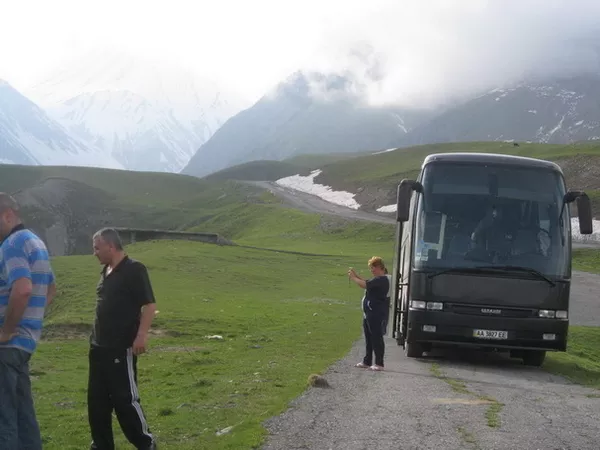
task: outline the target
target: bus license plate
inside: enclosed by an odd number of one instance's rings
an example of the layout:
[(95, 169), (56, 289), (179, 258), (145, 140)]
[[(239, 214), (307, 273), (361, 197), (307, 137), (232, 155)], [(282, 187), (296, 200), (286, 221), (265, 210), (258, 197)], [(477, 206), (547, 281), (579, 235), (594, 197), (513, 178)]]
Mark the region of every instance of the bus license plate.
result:
[(506, 331), (488, 330), (481, 330), (477, 329), (473, 331), (473, 336), (477, 338), (488, 339), (508, 339), (508, 334)]

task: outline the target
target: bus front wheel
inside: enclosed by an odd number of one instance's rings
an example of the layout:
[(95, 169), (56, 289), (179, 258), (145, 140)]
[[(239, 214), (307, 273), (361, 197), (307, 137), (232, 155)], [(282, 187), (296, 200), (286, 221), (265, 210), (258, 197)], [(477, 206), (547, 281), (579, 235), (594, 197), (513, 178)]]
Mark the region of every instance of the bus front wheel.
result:
[(530, 350), (526, 350), (523, 355), (523, 361), (525, 365), (532, 366), (540, 367), (543, 363), (546, 355), (546, 351)]
[(418, 358), (422, 357), (424, 350), (422, 345), (417, 343), (412, 343), (406, 342), (405, 344), (405, 348), (404, 348), (406, 356), (410, 358)]

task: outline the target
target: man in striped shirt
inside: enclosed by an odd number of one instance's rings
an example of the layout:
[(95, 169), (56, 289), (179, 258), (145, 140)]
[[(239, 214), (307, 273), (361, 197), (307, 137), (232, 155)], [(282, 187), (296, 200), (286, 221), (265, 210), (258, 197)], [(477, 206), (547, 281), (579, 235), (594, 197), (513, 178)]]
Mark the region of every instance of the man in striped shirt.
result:
[(42, 450), (41, 438), (33, 401), (29, 373), (29, 361), (36, 348), (41, 335), (45, 308), (51, 301), (56, 292), (54, 276), (50, 265), (48, 252), (42, 240), (24, 226), (19, 216), (19, 207), (14, 198), (5, 193), (0, 193), (0, 295), (0, 449), (7, 450), (19, 449)]

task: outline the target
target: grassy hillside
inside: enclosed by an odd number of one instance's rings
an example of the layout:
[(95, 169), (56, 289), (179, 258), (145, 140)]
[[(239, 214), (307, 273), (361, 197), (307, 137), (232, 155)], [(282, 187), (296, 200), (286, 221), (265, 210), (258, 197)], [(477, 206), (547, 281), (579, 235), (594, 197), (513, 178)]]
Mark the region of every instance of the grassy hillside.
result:
[(600, 180), (596, 175), (600, 169), (600, 144), (584, 143), (565, 145), (519, 143), (518, 148), (511, 143), (499, 142), (467, 142), (426, 145), (399, 149), (393, 151), (381, 153), (329, 155), (302, 155), (280, 162), (272, 161), (267, 163), (263, 161), (235, 166), (205, 179), (272, 180), (295, 174), (306, 175), (309, 170), (321, 169), (322, 173), (314, 179), (315, 183), (331, 186), (333, 190), (342, 190), (356, 193), (356, 199), (363, 209), (372, 210), (384, 205), (394, 203), (398, 183), (404, 178), (416, 178), (425, 157), (431, 153), (466, 152), (501, 153), (545, 159), (557, 162), (563, 169), (569, 187), (586, 189), (593, 201), (594, 207), (600, 206)]
[(341, 153), (343, 154), (308, 154), (296, 156), (282, 161), (266, 160), (255, 161), (237, 165), (211, 174), (201, 178), (208, 181), (223, 180), (269, 181), (274, 181), (281, 178), (297, 174), (304, 175), (308, 175), (311, 170), (320, 168), (324, 165), (330, 164), (356, 157), (363, 154), (350, 153), (350, 154)]
[(274, 181), (281, 178), (297, 174), (307, 175), (309, 171), (306, 167), (292, 163), (281, 161), (255, 161), (239, 165), (213, 173), (203, 178), (208, 181), (221, 180), (243, 180), (266, 181)]
[[(295, 215), (299, 224), (285, 230), (272, 226), (281, 212), (276, 201), (258, 188), (228, 179), (275, 179), (295, 173), (306, 173), (309, 169), (320, 168), (324, 171), (315, 181), (330, 186), (335, 190), (344, 190), (356, 193), (356, 200), (366, 209), (372, 210), (395, 201), (397, 183), (404, 177), (415, 177), (424, 158), (430, 153), (456, 151), (479, 152), (496, 152), (538, 157), (556, 161), (563, 167), (569, 186), (586, 189), (592, 198), (595, 212), (600, 210), (600, 180), (596, 175), (600, 169), (600, 145), (586, 144), (568, 145), (529, 144), (523, 143), (516, 147), (509, 143), (492, 142), (429, 145), (370, 155), (305, 155), (282, 162), (261, 161), (232, 168), (204, 179), (183, 175), (72, 167), (40, 167), (0, 165), (0, 189), (10, 192), (18, 191), (21, 198), (35, 201), (26, 207), (26, 219), (33, 228), (41, 231), (52, 228), (57, 247), (64, 246), (65, 237), (70, 237), (68, 252), (89, 252), (88, 236), (99, 227), (107, 225), (215, 232), (253, 246), (257, 237), (270, 237), (273, 245), (295, 248), (306, 248), (318, 253), (329, 237), (341, 232), (347, 224), (326, 219), (324, 224), (316, 223), (319, 219), (285, 211), (288, 216)], [(322, 226), (328, 232), (316, 238), (310, 234)], [(290, 238), (304, 236), (302, 244)], [(53, 184), (48, 180), (63, 180)], [(61, 191), (70, 191), (61, 197)], [(248, 209), (240, 205), (252, 205)], [(358, 226), (373, 229), (378, 227)]]
[(466, 152), (500, 153), (540, 158), (557, 162), (563, 169), (569, 187), (586, 189), (596, 204), (600, 197), (600, 180), (596, 175), (600, 169), (600, 144), (583, 144), (563, 145), (519, 143), (517, 148), (512, 143), (494, 142), (472, 142), (464, 143), (438, 144), (399, 149), (395, 151), (358, 157), (321, 166), (322, 173), (314, 179), (316, 183), (332, 186), (333, 190), (343, 190), (357, 193), (356, 200), (367, 209), (372, 209), (395, 202), (396, 189), (399, 182), (404, 178), (412, 178), (416, 177), (426, 156), (433, 153)]
[(364, 153), (337, 153), (335, 154), (304, 154), (295, 156), (284, 161), (285, 162), (312, 169), (316, 169), (325, 165), (347, 160), (362, 156)]
[[(67, 247), (70, 253), (90, 252), (88, 238), (98, 228), (108, 225), (114, 226), (184, 230), (204, 221), (216, 214), (220, 209), (229, 205), (260, 202), (264, 192), (257, 188), (226, 181), (205, 181), (194, 177), (175, 174), (141, 172), (74, 167), (51, 167), (0, 165), (0, 190), (14, 194), (24, 207), (24, 217), (28, 225), (54, 244), (52, 249)], [(50, 228), (54, 231), (45, 235)]]
[(117, 195), (122, 202), (149, 204), (153, 205), (168, 204), (180, 194), (205, 189), (208, 184), (194, 177), (175, 174), (147, 172), (140, 172), (121, 170), (80, 167), (0, 165), (0, 190), (12, 192), (31, 187), (47, 178), (64, 178), (81, 182), (104, 191), (111, 195)]
[(229, 208), (223, 208), (220, 212), (203, 223), (191, 228), (190, 231), (204, 231), (217, 230), (221, 234), (241, 245), (266, 247), (284, 250), (322, 254), (347, 255), (364, 255), (374, 252), (383, 254), (391, 252), (394, 238), (394, 226), (390, 225), (346, 220), (333, 217), (310, 214), (284, 207), (272, 197), (273, 203), (246, 205), (236, 205)]
[(331, 164), (324, 166), (324, 175), (336, 180), (344, 180), (348, 182), (377, 183), (383, 183), (397, 179), (398, 175), (411, 174), (419, 170), (423, 161), (427, 155), (435, 153), (466, 152), (500, 153), (539, 158), (550, 160), (564, 160), (582, 154), (600, 156), (600, 144), (576, 144), (570, 145), (536, 144), (519, 143), (517, 148), (510, 143), (496, 142), (472, 142), (468, 143), (458, 143), (427, 145), (414, 147), (373, 155), (363, 156)]

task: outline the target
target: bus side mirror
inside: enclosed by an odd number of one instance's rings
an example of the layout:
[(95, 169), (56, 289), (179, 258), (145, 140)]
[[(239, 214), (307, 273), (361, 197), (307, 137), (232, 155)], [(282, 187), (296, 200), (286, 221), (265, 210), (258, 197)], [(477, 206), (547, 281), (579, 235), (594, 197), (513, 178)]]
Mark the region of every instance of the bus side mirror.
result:
[(565, 203), (570, 203), (576, 200), (577, 204), (578, 217), (580, 232), (583, 235), (588, 235), (593, 233), (593, 223), (590, 199), (584, 191), (573, 191), (569, 190), (565, 195), (564, 200)]
[(588, 235), (593, 233), (593, 221), (592, 216), (591, 205), (589, 197), (585, 193), (581, 193), (583, 194), (577, 197), (577, 206), (579, 222), (580, 232), (583, 235)]
[(423, 193), (423, 187), (421, 183), (411, 180), (403, 179), (399, 185), (397, 191), (397, 213), (396, 218), (397, 222), (405, 222), (409, 220), (410, 204), (413, 191)]

